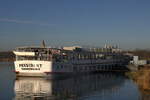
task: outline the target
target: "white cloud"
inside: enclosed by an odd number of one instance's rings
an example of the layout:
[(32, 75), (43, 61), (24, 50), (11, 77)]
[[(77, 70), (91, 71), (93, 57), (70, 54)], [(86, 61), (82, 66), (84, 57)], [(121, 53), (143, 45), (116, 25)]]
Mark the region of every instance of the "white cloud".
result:
[(22, 24), (32, 24), (44, 26), (52, 26), (54, 24), (41, 23), (31, 21), (27, 20), (22, 20), (12, 19), (4, 18), (0, 18), (0, 22), (8, 22)]

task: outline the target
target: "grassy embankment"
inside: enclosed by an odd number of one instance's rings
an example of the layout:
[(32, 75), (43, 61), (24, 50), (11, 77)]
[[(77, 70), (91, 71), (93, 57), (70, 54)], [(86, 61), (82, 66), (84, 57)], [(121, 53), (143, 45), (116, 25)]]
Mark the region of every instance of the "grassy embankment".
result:
[[(142, 67), (139, 67), (141, 68), (137, 71), (131, 72), (127, 72), (126, 75), (133, 80), (134, 80), (134, 81), (137, 85), (138, 86), (140, 91), (141, 91), (142, 94), (148, 94), (149, 96), (150, 92), (150, 65), (146, 65)], [(132, 53), (134, 55), (139, 56), (140, 59), (144, 59), (150, 61), (150, 50), (133, 50), (135, 51), (130, 51), (130, 53)]]
[(150, 65), (146, 65), (148, 66), (145, 66), (139, 70), (135, 72), (128, 72), (127, 75), (128, 76), (132, 79), (133, 79), (135, 83), (136, 83), (141, 94), (141, 100), (150, 100)]
[(126, 74), (129, 78), (133, 79), (136, 84), (137, 84), (139, 88), (142, 92), (146, 92), (150, 93), (150, 66), (149, 65), (145, 65), (145, 66), (137, 71), (133, 72), (127, 72)]

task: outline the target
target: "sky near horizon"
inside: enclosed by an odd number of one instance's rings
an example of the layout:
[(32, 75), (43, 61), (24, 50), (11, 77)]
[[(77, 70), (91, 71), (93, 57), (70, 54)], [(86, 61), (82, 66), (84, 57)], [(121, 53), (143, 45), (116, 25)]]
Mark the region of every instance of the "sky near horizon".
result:
[(40, 45), (41, 41), (44, 40), (48, 46), (70, 46), (74, 45), (102, 47), (105, 44), (116, 44), (125, 49), (131, 49), (140, 48), (144, 49), (146, 48), (150, 48), (150, 0), (0, 0), (0, 51), (11, 50), (19, 46), (25, 46)]

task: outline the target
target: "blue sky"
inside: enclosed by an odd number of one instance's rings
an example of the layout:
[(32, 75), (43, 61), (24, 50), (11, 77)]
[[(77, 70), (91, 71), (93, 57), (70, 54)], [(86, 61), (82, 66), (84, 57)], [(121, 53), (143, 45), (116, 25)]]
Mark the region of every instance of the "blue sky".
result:
[(122, 48), (126, 49), (143, 48), (150, 48), (150, 0), (0, 0), (0, 51), (7, 50), (11, 50), (19, 46), (23, 46), (40, 45), (41, 41), (45, 39), (47, 46), (64, 46), (81, 45), (96, 46), (101, 47), (105, 44), (118, 44)]

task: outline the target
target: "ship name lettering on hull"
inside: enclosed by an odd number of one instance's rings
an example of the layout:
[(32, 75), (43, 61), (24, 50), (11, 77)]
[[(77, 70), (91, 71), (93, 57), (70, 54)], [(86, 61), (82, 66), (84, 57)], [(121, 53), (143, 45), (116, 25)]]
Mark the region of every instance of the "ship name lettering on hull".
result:
[(42, 66), (42, 64), (19, 64), (19, 68), (20, 66), (22, 70), (40, 70), (40, 69)]

